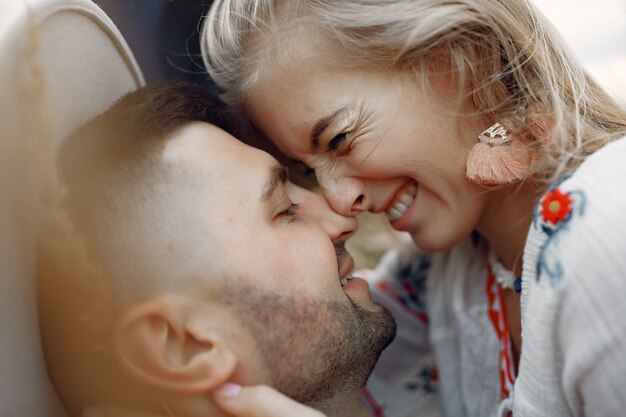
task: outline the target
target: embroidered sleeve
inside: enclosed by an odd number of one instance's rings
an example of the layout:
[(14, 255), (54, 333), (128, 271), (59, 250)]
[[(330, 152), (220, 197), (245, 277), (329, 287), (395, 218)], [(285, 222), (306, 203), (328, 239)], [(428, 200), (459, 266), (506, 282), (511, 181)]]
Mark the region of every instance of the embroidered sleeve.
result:
[(611, 416), (623, 414), (626, 409), (626, 390), (623, 383), (626, 365), (626, 180), (607, 177), (605, 182), (594, 180), (584, 172), (552, 189), (543, 197), (536, 220), (547, 237), (540, 250), (537, 265), (536, 278), (547, 296), (560, 300), (553, 305), (560, 310), (555, 312), (557, 337), (561, 352), (554, 360), (562, 360), (562, 380), (565, 397), (573, 410), (581, 410), (584, 416)]
[[(561, 285), (568, 285), (563, 301), (563, 308), (559, 322), (564, 360), (565, 383), (577, 394), (586, 415), (601, 416), (621, 415), (626, 409), (626, 390), (623, 383), (626, 367), (626, 220), (623, 214), (612, 219), (608, 216), (601, 221), (591, 218), (585, 220), (585, 224), (573, 229), (569, 240), (555, 256), (561, 260), (566, 282)], [(612, 220), (620, 219), (620, 223), (614, 224)], [(590, 205), (590, 211), (596, 208)], [(622, 210), (626, 214), (626, 205)]]

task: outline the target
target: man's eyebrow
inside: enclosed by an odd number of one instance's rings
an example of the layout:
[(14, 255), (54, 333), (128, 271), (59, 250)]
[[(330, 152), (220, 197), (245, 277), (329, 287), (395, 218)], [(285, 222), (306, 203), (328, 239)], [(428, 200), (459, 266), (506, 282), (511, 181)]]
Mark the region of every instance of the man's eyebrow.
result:
[(314, 125), (311, 131), (310, 140), (311, 150), (314, 151), (319, 148), (319, 137), (330, 124), (348, 109), (344, 107), (335, 111), (331, 114), (325, 117), (318, 120)]
[(273, 195), (277, 188), (279, 184), (287, 182), (288, 176), (288, 172), (287, 168), (277, 163), (271, 166), (270, 171), (269, 177), (264, 186), (264, 190), (261, 196), (261, 200), (267, 200)]

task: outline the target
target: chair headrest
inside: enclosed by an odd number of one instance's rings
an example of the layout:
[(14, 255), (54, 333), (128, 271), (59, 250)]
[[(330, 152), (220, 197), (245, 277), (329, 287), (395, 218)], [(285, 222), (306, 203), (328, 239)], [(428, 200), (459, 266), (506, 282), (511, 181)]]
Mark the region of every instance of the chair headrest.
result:
[(35, 278), (35, 264), (37, 233), (36, 203), (39, 191), (29, 174), (37, 169), (37, 162), (28, 157), (22, 146), (26, 131), (35, 132), (38, 139), (56, 149), (67, 135), (85, 122), (103, 111), (122, 95), (143, 85), (143, 76), (125, 41), (110, 19), (90, 0), (0, 0), (0, 123), (0, 370), (0, 416), (50, 417), (66, 415), (49, 380), (42, 354), (37, 317)]

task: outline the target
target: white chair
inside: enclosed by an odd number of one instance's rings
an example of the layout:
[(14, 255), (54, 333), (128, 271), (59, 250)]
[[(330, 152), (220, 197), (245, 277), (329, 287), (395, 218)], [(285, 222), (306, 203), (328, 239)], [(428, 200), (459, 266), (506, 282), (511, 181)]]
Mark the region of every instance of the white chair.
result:
[[(68, 134), (84, 122), (107, 108), (121, 95), (142, 85), (143, 77), (130, 50), (111, 20), (94, 4), (87, 0), (0, 0), (0, 417), (37, 417), (66, 416), (47, 375), (41, 347), (37, 319), (35, 277), (36, 231), (36, 202), (40, 194), (35, 173), (44, 159), (32, 159), (48, 146), (54, 150)], [(29, 140), (39, 141), (35, 147), (22, 146)]]

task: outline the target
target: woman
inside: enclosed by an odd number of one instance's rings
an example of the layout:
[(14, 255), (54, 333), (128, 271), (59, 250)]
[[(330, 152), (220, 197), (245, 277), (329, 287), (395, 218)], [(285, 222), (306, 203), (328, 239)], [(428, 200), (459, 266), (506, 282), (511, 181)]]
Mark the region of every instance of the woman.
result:
[(355, 215), (364, 211), (385, 212), (394, 228), (409, 232), (418, 248), (431, 253), (427, 298), (431, 342), (438, 362), (444, 416), (472, 416), (619, 415), (626, 406), (626, 394), (619, 381), (626, 370), (626, 311), (626, 198), (622, 196), (626, 181), (626, 112), (586, 75), (549, 23), (525, 0), (448, 0), (328, 1), (216, 0), (207, 18), (202, 39), (205, 64), (227, 102), (243, 111), (284, 153), (313, 170), (331, 205), (341, 215)]

